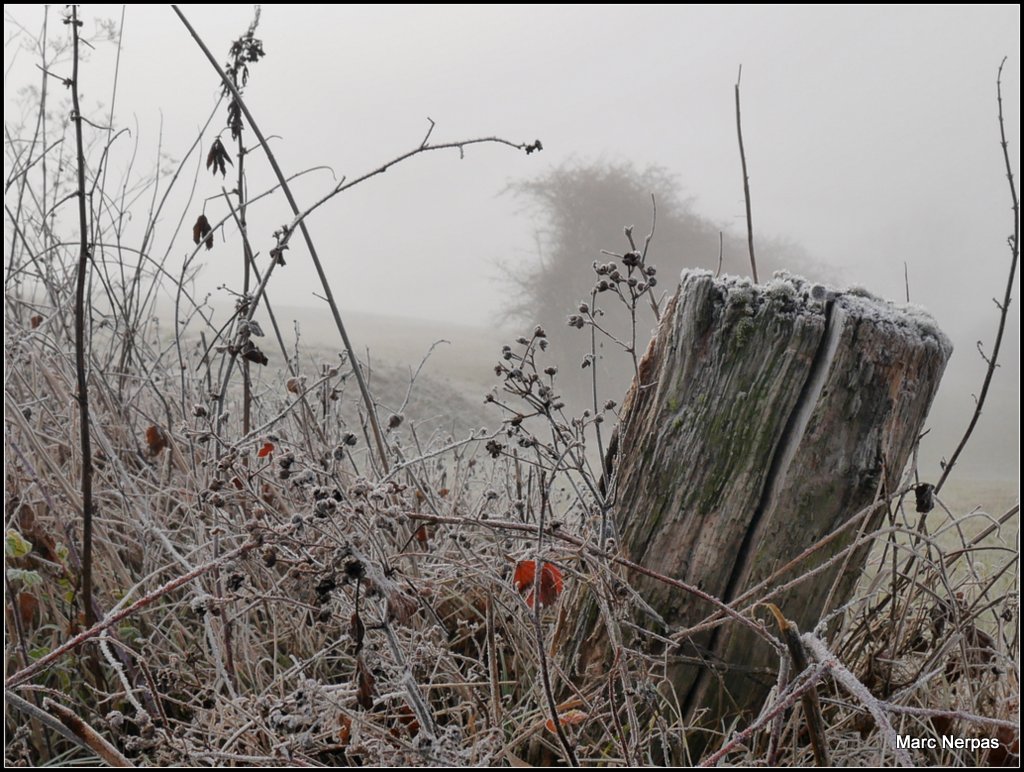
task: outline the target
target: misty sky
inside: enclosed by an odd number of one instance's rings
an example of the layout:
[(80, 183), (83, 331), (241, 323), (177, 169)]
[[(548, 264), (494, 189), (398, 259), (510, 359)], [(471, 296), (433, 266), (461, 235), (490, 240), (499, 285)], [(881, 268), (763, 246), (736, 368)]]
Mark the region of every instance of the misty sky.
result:
[[(912, 300), (929, 308), (956, 343), (958, 359), (976, 358), (975, 339), (991, 340), (1009, 259), (1005, 241), (1012, 227), (996, 122), (995, 75), (1005, 54), (1004, 103), (1013, 167), (1019, 171), (1020, 12), (1019, 5), (955, 7), (512, 7), (448, 6), (388, 7), (266, 5), (258, 32), (268, 56), (254, 67), (245, 97), (288, 173), (320, 165), (352, 178), (418, 145), (432, 117), (436, 142), (497, 134), (515, 141), (543, 140), (544, 152), (528, 156), (497, 145), (421, 156), (335, 199), (308, 221), (342, 308), (487, 325), (502, 301), (497, 263), (535, 261), (534, 223), (514, 197), (500, 194), (509, 181), (537, 175), (572, 158), (661, 165), (678, 176), (698, 213), (737, 231), (743, 228), (743, 197), (735, 130), (733, 85), (742, 62), (743, 115), (756, 233), (792, 239), (846, 278), (889, 298), (903, 298), (906, 261)], [(179, 160), (214, 106), (218, 80), (168, 6), (126, 7), (114, 123), (131, 129), (111, 167), (122, 171), (138, 140), (137, 174), (153, 170), (160, 136), (164, 153)], [(20, 44), (42, 27), (42, 6), (6, 5), (5, 10), (5, 124), (17, 124), (16, 89), (40, 81), (34, 56)], [(251, 20), (250, 6), (182, 6), (220, 61)], [(314, 305), (315, 275), (297, 240), (286, 269), (278, 274), (270, 293), (277, 304)], [(116, 45), (99, 44), (80, 74), (86, 103), (99, 117), (109, 110)], [(266, 255), (273, 230), (291, 219), (281, 201), (257, 207), (250, 218), (255, 247)], [(207, 256), (201, 286), (238, 285), (237, 261), (215, 250)], [(323, 169), (295, 186), (308, 202), (332, 187), (335, 176)], [(95, 18), (121, 19), (122, 6), (84, 6), (85, 34), (96, 31)], [(1013, 380), (1019, 379), (1019, 306), (1014, 306), (1008, 348)], [(197, 199), (218, 195), (222, 183), (204, 171), (198, 176)], [(251, 192), (259, 191), (271, 177), (254, 153)], [(174, 227), (181, 208), (160, 224), (165, 238)], [(61, 30), (59, 5), (50, 11), (51, 28)], [(222, 217), (221, 203), (210, 202), (208, 211)], [(223, 127), (222, 109), (208, 138)]]

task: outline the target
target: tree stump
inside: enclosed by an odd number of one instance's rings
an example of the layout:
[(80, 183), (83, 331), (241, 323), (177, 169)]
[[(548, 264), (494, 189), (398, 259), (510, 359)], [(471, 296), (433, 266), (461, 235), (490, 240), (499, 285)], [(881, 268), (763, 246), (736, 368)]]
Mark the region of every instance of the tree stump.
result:
[[(894, 490), (921, 430), (952, 348), (948, 339), (924, 312), (892, 305), (861, 291), (836, 292), (785, 274), (760, 287), (732, 277), (718, 279), (706, 272), (684, 272), (677, 292), (667, 306), (623, 406), (614, 488), (614, 514), (626, 558), (695, 586), (725, 602), (733, 601), (844, 524), (850, 525), (824, 547), (771, 580), (767, 589), (752, 600), (823, 564), (881, 521), (886, 508), (872, 505), (882, 490)], [(717, 725), (726, 717), (755, 714), (776, 678), (778, 653), (750, 629), (731, 620), (688, 636), (669, 660), (669, 678), (688, 720)], [(772, 599), (803, 630), (813, 629), (823, 615), (848, 601), (868, 554), (868, 544)], [(630, 582), (671, 630), (686, 630), (708, 619), (717, 609), (699, 597), (635, 572)], [(608, 656), (593, 609), (577, 615), (572, 649), (577, 665), (595, 664)]]

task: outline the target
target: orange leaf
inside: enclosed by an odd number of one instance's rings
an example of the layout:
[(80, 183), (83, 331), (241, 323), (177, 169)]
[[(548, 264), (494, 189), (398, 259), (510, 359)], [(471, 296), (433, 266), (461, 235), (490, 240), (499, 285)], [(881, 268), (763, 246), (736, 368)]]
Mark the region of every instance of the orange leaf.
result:
[[(554, 603), (563, 589), (563, 580), (560, 570), (553, 564), (546, 562), (542, 565), (540, 580), (540, 606), (549, 606)], [(535, 582), (536, 562), (531, 560), (517, 562), (513, 578), (513, 584), (520, 593), (525, 595), (526, 602), (532, 609), (533, 603), (533, 593)]]
[[(586, 712), (578, 710), (570, 710), (564, 713), (558, 715), (559, 723), (563, 726), (568, 726), (577, 725), (583, 722), (589, 716)], [(550, 718), (545, 722), (545, 726), (550, 732), (555, 733), (555, 725), (553, 720)]]
[(274, 451), (275, 447), (273, 443), (267, 442), (260, 449), (257, 454), (259, 458), (264, 458), (272, 452)]
[(339, 728), (338, 736), (339, 744), (343, 746), (348, 746), (351, 737), (352, 723), (351, 718), (341, 713), (338, 718)]

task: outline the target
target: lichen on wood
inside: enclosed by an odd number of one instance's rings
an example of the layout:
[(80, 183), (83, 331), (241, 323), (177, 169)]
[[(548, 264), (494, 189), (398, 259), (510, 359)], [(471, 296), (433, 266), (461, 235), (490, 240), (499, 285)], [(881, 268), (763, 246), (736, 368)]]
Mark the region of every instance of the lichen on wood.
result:
[[(923, 425), (952, 347), (948, 340), (921, 309), (895, 306), (861, 291), (843, 292), (811, 284), (796, 276), (779, 275), (765, 286), (697, 271), (684, 273), (622, 407), (618, 462), (613, 482), (614, 516), (625, 555), (635, 562), (693, 585), (729, 603), (871, 504), (881, 489), (895, 487)], [(685, 710), (718, 719), (755, 710), (775, 680), (776, 653), (748, 629), (731, 621), (686, 637), (670, 658), (669, 678)], [(865, 548), (773, 600), (804, 631), (815, 628), (831, 590), (830, 609), (844, 603), (867, 556)], [(639, 573), (629, 580), (670, 630), (684, 630), (705, 620), (716, 610), (705, 601)], [(600, 635), (584, 627), (594, 616), (581, 613), (573, 639), (581, 668), (601, 662)], [(859, 528), (853, 528), (770, 584), (775, 587), (821, 564), (853, 541)], [(883, 511), (876, 507), (859, 527), (875, 528)]]

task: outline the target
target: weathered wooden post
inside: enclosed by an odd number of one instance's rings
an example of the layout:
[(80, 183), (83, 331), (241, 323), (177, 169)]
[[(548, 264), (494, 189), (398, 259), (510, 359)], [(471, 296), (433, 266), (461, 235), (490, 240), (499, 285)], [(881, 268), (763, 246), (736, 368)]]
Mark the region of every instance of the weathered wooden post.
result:
[[(918, 437), (952, 347), (929, 316), (853, 291), (837, 292), (785, 275), (759, 287), (732, 277), (717, 279), (707, 272), (684, 272), (679, 290), (668, 305), (623, 407), (615, 475), (615, 517), (627, 558), (696, 586), (724, 601), (732, 601), (873, 503), (882, 485), (894, 489)], [(750, 630), (731, 621), (694, 634), (680, 646), (680, 659), (708, 663), (672, 665), (669, 676), (687, 714), (714, 723), (726, 716), (756, 712), (774, 681), (779, 656)], [(868, 553), (866, 546), (772, 600), (805, 631), (816, 626), (828, 601), (830, 611), (847, 600)], [(649, 605), (675, 630), (695, 626), (716, 610), (700, 598), (636, 573), (629, 578)], [(821, 550), (769, 583), (773, 588), (827, 561), (866, 529), (876, 528), (885, 508), (875, 507)], [(602, 658), (600, 635), (592, 636), (596, 615), (583, 613), (574, 636), (576, 664), (597, 664)]]

